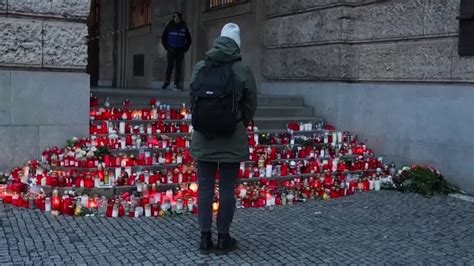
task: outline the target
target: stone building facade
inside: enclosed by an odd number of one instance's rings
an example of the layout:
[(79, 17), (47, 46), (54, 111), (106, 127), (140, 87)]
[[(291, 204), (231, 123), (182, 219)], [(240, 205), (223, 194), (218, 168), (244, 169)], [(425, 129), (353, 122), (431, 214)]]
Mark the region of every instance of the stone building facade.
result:
[(52, 1), (32, 0), (0, 0), (0, 150), (0, 171), (6, 171), (29, 160), (41, 157), (40, 153), (44, 148), (56, 145), (63, 146), (66, 140), (74, 136), (83, 137), (88, 135), (89, 94), (90, 90), (89, 77), (85, 72), (87, 64), (87, 28), (86, 21), (91, 4), (86, 0), (56, 0)]
[[(238, 23), (241, 27), (243, 57), (252, 67), (260, 84), (260, 94), (303, 95), (307, 105), (313, 106), (316, 113), (339, 128), (354, 131), (381, 155), (398, 163), (420, 162), (434, 165), (468, 192), (474, 193), (474, 106), (474, 56), (459, 56), (460, 19), (470, 18), (467, 0), (186, 0), (49, 0), (0, 0), (0, 18), (2, 42), (0, 57), (0, 81), (1, 87), (0, 124), (2, 152), (0, 163), (10, 165), (35, 156), (42, 147), (64, 142), (66, 137), (87, 134), (89, 80), (84, 71), (86, 67), (86, 18), (90, 9), (99, 11), (99, 31), (88, 39), (98, 40), (98, 51), (88, 59), (98, 59), (98, 68), (91, 70), (99, 86), (138, 88), (159, 88), (164, 78), (166, 63), (166, 52), (161, 45), (160, 35), (174, 10), (182, 12), (193, 36), (193, 45), (185, 57), (183, 83), (187, 86), (193, 65), (202, 58), (223, 25), (228, 22)], [(142, 25), (136, 27), (133, 5), (139, 4)], [(8, 151), (15, 155), (3, 155)]]
[[(366, 139), (375, 152), (399, 163), (420, 162), (436, 166), (450, 179), (470, 193), (474, 192), (474, 56), (459, 56), (459, 19), (461, 12), (473, 11), (472, 1), (448, 0), (410, 0), (371, 1), (365, 0), (285, 1), (267, 0), (263, 42), (262, 74), (264, 81), (261, 86), (261, 92), (286, 95), (305, 95), (306, 103), (315, 107), (316, 112), (338, 127), (348, 129), (358, 133), (362, 140)], [(464, 10), (459, 10), (462, 3)]]
[[(362, 140), (367, 140), (377, 153), (398, 163), (420, 162), (434, 165), (467, 191), (474, 193), (474, 104), (474, 56), (459, 56), (458, 46), (461, 8), (462, 0), (328, 0), (308, 1), (304, 0), (226, 1), (236, 2), (217, 8), (209, 8), (211, 4), (225, 1), (152, 1), (152, 17), (150, 25), (134, 30), (114, 29), (123, 32), (117, 35), (118, 58), (114, 60), (112, 49), (101, 50), (101, 83), (129, 87), (159, 87), (164, 78), (166, 54), (160, 43), (161, 32), (174, 11), (183, 11), (194, 39), (192, 48), (185, 58), (185, 83), (189, 80), (193, 64), (202, 58), (223, 25), (231, 21), (241, 25), (243, 56), (256, 73), (261, 93), (287, 95), (304, 95), (306, 104), (313, 106), (317, 113), (338, 127), (356, 132)], [(145, 53), (145, 75), (137, 78), (132, 75), (132, 56), (137, 53)], [(117, 17), (112, 13), (113, 8), (104, 8), (102, 18), (116, 18), (116, 24), (126, 28), (128, 24), (120, 18), (120, 14), (128, 19), (127, 3), (122, 3)], [(113, 47), (114, 38), (103, 39), (104, 47)], [(103, 28), (112, 28), (112, 20), (100, 20)], [(102, 6), (115, 5), (113, 0), (101, 0)], [(110, 69), (115, 69), (115, 77)]]

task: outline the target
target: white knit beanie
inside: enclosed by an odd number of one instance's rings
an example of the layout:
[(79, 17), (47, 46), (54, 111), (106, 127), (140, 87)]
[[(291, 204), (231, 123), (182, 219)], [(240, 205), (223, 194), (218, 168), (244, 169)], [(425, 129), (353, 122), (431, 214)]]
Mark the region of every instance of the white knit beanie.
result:
[(238, 25), (234, 23), (229, 23), (225, 25), (224, 26), (221, 31), (221, 36), (227, 37), (233, 39), (236, 43), (240, 49), (241, 42), (240, 37), (240, 30)]

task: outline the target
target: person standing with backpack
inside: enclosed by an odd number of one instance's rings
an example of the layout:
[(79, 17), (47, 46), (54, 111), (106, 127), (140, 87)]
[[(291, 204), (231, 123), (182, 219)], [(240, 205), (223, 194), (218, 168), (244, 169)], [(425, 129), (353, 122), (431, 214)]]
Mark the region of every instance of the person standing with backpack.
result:
[(249, 154), (248, 135), (245, 128), (253, 118), (257, 105), (257, 88), (254, 75), (250, 67), (241, 61), (240, 46), (240, 31), (239, 26), (233, 23), (228, 23), (222, 28), (220, 37), (215, 40), (213, 46), (206, 54), (206, 58), (195, 65), (191, 81), (191, 103), (193, 132), (191, 146), (191, 155), (197, 161), (199, 189), (198, 196), (198, 217), (201, 233), (200, 250), (202, 254), (207, 254), (214, 248), (211, 234), (212, 220), (212, 205), (214, 197), (215, 173), (219, 170), (219, 208), (217, 216), (217, 226), (218, 236), (215, 250), (216, 254), (224, 254), (237, 248), (237, 241), (229, 235), (229, 231), (236, 207), (235, 190), (240, 166), (240, 162), (248, 160)]
[(173, 15), (173, 19), (168, 23), (162, 35), (161, 39), (163, 47), (167, 50), (167, 65), (165, 81), (161, 89), (167, 89), (170, 83), (171, 75), (174, 65), (175, 67), (175, 81), (173, 89), (177, 90), (181, 90), (180, 84), (181, 76), (182, 66), (184, 55), (189, 49), (192, 41), (190, 33), (183, 18), (181, 13), (175, 12)]

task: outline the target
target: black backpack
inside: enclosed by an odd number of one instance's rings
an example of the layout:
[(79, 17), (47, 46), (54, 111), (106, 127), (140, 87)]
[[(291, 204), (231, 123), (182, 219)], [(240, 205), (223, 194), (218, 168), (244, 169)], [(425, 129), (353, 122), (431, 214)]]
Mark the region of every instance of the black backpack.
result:
[(233, 63), (218, 63), (206, 60), (205, 65), (198, 73), (191, 87), (191, 96), (194, 100), (192, 108), (192, 125), (195, 130), (203, 134), (210, 139), (217, 137), (226, 137), (231, 136), (235, 132), (237, 123), (239, 122), (238, 113), (238, 108), (235, 97), (235, 76), (232, 70)]

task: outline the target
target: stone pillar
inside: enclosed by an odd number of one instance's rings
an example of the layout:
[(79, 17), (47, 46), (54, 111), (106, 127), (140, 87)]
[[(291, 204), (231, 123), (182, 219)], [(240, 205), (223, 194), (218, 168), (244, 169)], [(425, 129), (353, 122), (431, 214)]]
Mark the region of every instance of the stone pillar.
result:
[(99, 42), (100, 48), (99, 52), (100, 56), (99, 77), (98, 86), (107, 86), (109, 87), (113, 85), (114, 75), (114, 40), (116, 28), (115, 27), (115, 19), (116, 9), (117, 1), (111, 0), (101, 0), (100, 3), (100, 37)]
[(74, 136), (83, 137), (88, 135), (89, 97), (90, 90), (89, 77), (85, 72), (87, 61), (87, 29), (86, 20), (90, 7), (89, 0), (20, 0), (10, 1), (0, 0), (0, 167), (0, 171), (6, 171), (28, 160), (38, 159), (42, 150), (50, 146), (64, 146), (66, 140)]

